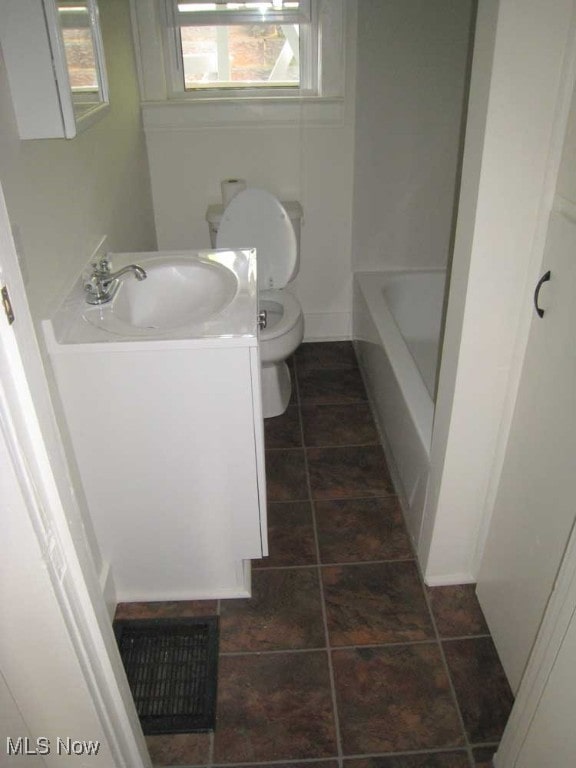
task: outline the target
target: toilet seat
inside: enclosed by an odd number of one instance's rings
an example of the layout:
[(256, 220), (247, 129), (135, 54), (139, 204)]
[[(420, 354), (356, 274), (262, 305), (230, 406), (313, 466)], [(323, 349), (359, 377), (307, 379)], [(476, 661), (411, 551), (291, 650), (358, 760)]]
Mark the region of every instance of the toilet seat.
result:
[[(297, 275), (299, 263), (299, 243), (294, 226), (284, 206), (272, 195), (264, 190), (250, 188), (236, 195), (221, 215), (217, 231), (210, 217), (211, 231), (211, 240), (217, 247), (234, 250), (256, 248), (259, 309), (267, 311), (267, 326), (259, 331), (260, 372), (263, 418), (271, 418), (284, 413), (290, 401), (292, 389), (290, 372), (286, 362), (302, 341), (304, 334), (304, 317), (298, 300), (284, 287)], [(301, 222), (298, 217), (298, 234)]]
[(223, 213), (217, 236), (216, 244), (218, 248), (256, 248), (257, 258), (257, 278), (259, 291), (284, 288), (294, 276), (297, 264), (297, 243), (294, 229), (286, 211), (279, 201), (271, 194), (265, 190), (250, 188), (235, 196)]
[(302, 314), (302, 309), (296, 298), (287, 291), (261, 291), (259, 294), (259, 306), (260, 310), (268, 310), (267, 304), (271, 305), (275, 304), (280, 306), (281, 313), (278, 319), (274, 318), (274, 309), (270, 306), (269, 319), (266, 328), (260, 332), (260, 339), (264, 342), (280, 337), (292, 329), (298, 322)]

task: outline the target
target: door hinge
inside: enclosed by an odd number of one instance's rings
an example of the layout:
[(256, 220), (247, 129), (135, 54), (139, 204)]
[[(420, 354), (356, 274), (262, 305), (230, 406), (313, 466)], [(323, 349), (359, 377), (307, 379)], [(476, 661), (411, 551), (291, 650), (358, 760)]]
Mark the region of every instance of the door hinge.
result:
[(10, 325), (13, 323), (15, 318), (8, 291), (7, 287), (3, 286), (1, 290), (1, 294), (2, 302), (6, 316)]

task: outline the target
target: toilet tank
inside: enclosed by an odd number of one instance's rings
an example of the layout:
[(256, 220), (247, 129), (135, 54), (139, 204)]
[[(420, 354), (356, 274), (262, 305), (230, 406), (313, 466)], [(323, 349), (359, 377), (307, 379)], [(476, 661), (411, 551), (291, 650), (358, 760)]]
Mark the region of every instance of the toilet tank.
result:
[[(280, 201), (285, 210), (293, 226), (296, 238), (297, 250), (297, 264), (294, 275), (297, 273), (299, 267), (300, 249), (301, 226), (303, 215), (303, 209), (299, 202), (295, 201)], [(221, 204), (214, 204), (208, 206), (205, 217), (209, 227), (210, 241), (212, 247), (216, 248), (216, 238), (218, 230), (225, 207)]]

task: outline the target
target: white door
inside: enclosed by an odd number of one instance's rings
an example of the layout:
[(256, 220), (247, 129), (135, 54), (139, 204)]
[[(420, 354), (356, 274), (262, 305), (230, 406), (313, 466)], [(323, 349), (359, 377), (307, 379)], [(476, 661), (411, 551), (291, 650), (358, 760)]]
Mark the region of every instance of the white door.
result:
[(542, 271), (551, 270), (551, 279), (542, 287), (540, 301), (546, 312), (541, 319), (534, 313), (504, 465), (478, 580), (478, 595), (512, 689), (517, 689), (552, 589), (576, 514), (574, 487), (576, 480), (576, 205), (570, 217), (570, 205), (565, 203), (568, 214), (555, 211), (551, 214)]
[[(10, 765), (14, 760), (27, 766), (24, 737), (30, 735), (32, 751), (40, 737), (50, 739), (51, 756), (33, 756), (39, 764), (61, 765), (64, 758), (58, 757), (58, 738), (99, 742), (98, 752), (78, 762), (108, 768), (147, 767), (151, 764), (98, 582), (96, 570), (88, 554), (76, 503), (69, 484), (60, 494), (56, 479), (68, 476), (13, 242), (2, 190), (0, 184), (0, 286), (8, 286), (15, 317), (13, 326), (0, 304), (0, 508), (2, 547), (0, 562), (0, 673), (4, 681), (0, 685), (0, 736), (0, 765)], [(9, 755), (7, 737), (13, 738), (14, 748)]]
[(540, 768), (544, 766), (554, 766), (554, 768), (573, 768), (576, 761), (576, 731), (574, 727), (574, 714), (576, 707), (576, 613), (573, 616), (539, 701), (529, 730), (520, 750), (517, 760), (514, 764), (518, 768)]

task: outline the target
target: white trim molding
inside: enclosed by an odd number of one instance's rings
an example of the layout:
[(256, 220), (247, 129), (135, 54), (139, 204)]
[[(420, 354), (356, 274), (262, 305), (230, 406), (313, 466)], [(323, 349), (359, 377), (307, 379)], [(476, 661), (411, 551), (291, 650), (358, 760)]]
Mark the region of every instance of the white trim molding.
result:
[(321, 341), (350, 340), (352, 337), (352, 316), (350, 312), (330, 313), (313, 313), (305, 312), (305, 333), (304, 342)]
[(209, 128), (242, 126), (293, 125), (304, 123), (308, 125), (337, 125), (343, 123), (345, 116), (345, 99), (300, 99), (296, 98), (276, 99), (228, 99), (142, 103), (143, 126), (146, 132), (173, 131), (186, 131)]

